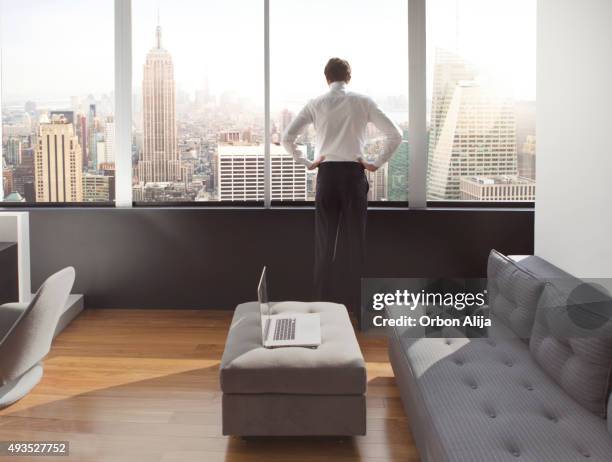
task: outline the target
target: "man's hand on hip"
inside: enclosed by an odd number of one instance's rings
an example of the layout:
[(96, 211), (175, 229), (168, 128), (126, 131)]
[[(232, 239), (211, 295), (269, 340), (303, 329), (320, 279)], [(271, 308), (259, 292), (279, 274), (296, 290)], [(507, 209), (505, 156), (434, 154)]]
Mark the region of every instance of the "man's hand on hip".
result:
[(360, 158), (359, 161), (365, 170), (372, 172), (376, 172), (378, 169), (378, 167), (371, 163), (364, 160), (365, 159)]
[(317, 169), (320, 165), (325, 159), (325, 156), (321, 156), (320, 158), (311, 163), (311, 164), (308, 168), (308, 170), (313, 170)]

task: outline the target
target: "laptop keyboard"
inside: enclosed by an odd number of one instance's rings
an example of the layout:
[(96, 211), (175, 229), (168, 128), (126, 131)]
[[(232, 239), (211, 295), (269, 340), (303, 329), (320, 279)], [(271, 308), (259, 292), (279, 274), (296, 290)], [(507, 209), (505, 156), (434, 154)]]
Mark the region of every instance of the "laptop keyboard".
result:
[(282, 318), (276, 320), (275, 325), (275, 329), (273, 337), (273, 340), (295, 340), (295, 330), (296, 318)]

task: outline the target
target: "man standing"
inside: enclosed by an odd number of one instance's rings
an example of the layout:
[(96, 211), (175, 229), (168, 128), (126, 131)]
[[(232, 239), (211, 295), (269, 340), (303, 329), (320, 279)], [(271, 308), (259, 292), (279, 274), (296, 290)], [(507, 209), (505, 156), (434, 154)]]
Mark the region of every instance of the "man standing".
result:
[[(403, 139), (399, 129), (370, 97), (347, 91), (347, 85), (351, 79), (351, 69), (348, 62), (339, 58), (331, 58), (327, 64), (324, 71), (330, 91), (312, 100), (304, 107), (285, 131), (282, 142), (284, 147), (294, 158), (296, 162), (306, 165), (309, 170), (319, 169), (317, 178), (315, 236), (315, 263), (314, 274), (315, 296), (318, 300), (333, 300), (333, 284), (332, 280), (338, 240), (344, 237), (349, 255), (348, 267), (341, 272), (346, 275), (349, 309), (358, 310), (362, 269), (365, 258), (365, 243), (369, 184), (364, 171), (375, 172), (390, 159)], [(367, 139), (367, 126), (371, 121), (385, 136), (384, 150), (372, 164), (362, 157)], [(313, 124), (316, 132), (316, 160), (310, 161), (296, 144), (297, 137), (309, 124)]]

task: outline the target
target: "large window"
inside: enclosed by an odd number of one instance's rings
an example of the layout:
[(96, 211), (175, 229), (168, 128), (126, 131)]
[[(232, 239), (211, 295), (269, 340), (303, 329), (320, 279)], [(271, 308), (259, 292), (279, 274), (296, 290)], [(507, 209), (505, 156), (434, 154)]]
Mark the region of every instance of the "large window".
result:
[(100, 0), (94, 3), (75, 0), (50, 1), (46, 0), (0, 0), (2, 115), (3, 190), (5, 202), (50, 203), (88, 203), (113, 201), (115, 192), (114, 180), (115, 174), (113, 87), (113, 0)]
[[(534, 201), (536, 188), (535, 69), (537, 0), (160, 0), (101, 0), (94, 2), (71, 0), (0, 0), (0, 98), (3, 168), (1, 193), (5, 204), (108, 203), (120, 206), (166, 204), (292, 204), (314, 200), (317, 173), (295, 163), (280, 145), (283, 132), (308, 101), (328, 91), (322, 70), (330, 57), (343, 57), (351, 63), (354, 75), (348, 89), (370, 96), (403, 129), (404, 139), (391, 161), (374, 173), (368, 173), (371, 202), (421, 206), (452, 201), (509, 202)], [(383, 135), (370, 125), (364, 155), (374, 160), (383, 146)], [(298, 140), (309, 159), (316, 158), (316, 134), (311, 126)]]
[[(271, 97), (272, 141), (277, 144), (285, 128), (308, 100), (329, 91), (322, 71), (328, 59), (337, 56), (350, 61), (353, 73), (350, 90), (371, 95), (406, 133), (408, 126), (408, 83), (407, 0), (271, 0), (270, 8), (271, 14)], [(316, 171), (306, 172), (304, 167), (296, 168), (280, 158), (282, 148), (272, 145), (272, 199), (293, 200), (314, 200)], [(368, 174), (370, 182), (370, 201), (407, 201), (408, 187), (408, 144), (406, 139), (391, 161), (376, 172)], [(382, 147), (382, 137), (372, 125), (369, 130), (369, 138), (364, 155), (374, 159)], [(311, 159), (317, 155), (314, 146), (315, 134), (311, 127), (298, 141)]]
[(139, 202), (264, 201), (264, 123), (263, 2), (250, 0), (133, 0), (133, 92), (134, 96), (133, 121), (133, 200)]
[(429, 109), (429, 135), (427, 196), (430, 201), (533, 201), (535, 197), (535, 82), (536, 0), (427, 0), (427, 7), (427, 70)]

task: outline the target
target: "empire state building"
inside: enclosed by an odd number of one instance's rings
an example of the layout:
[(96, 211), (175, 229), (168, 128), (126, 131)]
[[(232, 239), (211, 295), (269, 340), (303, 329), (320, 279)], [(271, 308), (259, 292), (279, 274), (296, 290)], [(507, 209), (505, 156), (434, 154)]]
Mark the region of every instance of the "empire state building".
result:
[(144, 142), (143, 149), (138, 164), (137, 173), (140, 182), (172, 182), (181, 180), (181, 168), (177, 141), (176, 108), (175, 100), (176, 94), (172, 57), (168, 51), (162, 48), (161, 37), (161, 26), (158, 25), (156, 31), (156, 46), (147, 55), (144, 66), (143, 87), (143, 122)]

